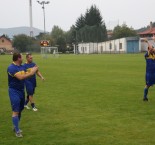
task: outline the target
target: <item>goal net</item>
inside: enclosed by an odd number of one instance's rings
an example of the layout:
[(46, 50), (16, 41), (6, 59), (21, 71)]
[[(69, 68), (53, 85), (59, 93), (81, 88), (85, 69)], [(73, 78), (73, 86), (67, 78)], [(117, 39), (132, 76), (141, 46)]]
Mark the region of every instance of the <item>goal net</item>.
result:
[(47, 58), (51, 56), (55, 57), (59, 57), (58, 47), (53, 47), (48, 46), (44, 47), (41, 47), (41, 54), (43, 58)]

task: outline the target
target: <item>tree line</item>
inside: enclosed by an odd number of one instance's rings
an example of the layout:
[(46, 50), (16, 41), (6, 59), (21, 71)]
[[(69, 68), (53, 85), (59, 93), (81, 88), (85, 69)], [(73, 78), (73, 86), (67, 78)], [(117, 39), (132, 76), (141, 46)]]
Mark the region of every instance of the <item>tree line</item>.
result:
[(40, 41), (46, 39), (46, 40), (50, 40), (50, 46), (57, 46), (59, 51), (60, 52), (64, 53), (67, 51), (73, 51), (73, 45), (80, 43), (89, 42), (102, 42), (106, 41), (110, 39), (115, 39), (124, 37), (135, 36), (137, 35), (136, 31), (132, 28), (130, 28), (125, 24), (124, 23), (121, 27), (119, 25), (114, 28), (112, 37), (108, 38), (107, 32), (111, 30), (107, 30), (106, 26), (99, 9), (95, 6), (97, 5), (93, 5), (88, 9), (86, 10), (85, 14), (81, 14), (77, 19), (74, 25), (71, 26), (69, 31), (65, 31), (63, 30), (58, 26), (53, 26), (53, 27), (50, 33), (45, 33), (47, 34), (41, 33), (35, 37), (31, 37), (23, 34), (17, 35), (13, 37), (13, 46), (18, 50), (21, 52), (40, 52)]

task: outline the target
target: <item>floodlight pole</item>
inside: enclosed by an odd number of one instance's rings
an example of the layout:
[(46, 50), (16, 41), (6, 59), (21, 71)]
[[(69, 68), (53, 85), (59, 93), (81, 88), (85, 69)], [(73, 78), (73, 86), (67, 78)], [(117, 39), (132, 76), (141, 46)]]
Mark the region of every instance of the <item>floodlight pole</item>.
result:
[(30, 22), (30, 37), (33, 37), (33, 28), (32, 15), (32, 0), (29, 0), (29, 8)]
[(41, 5), (42, 5), (43, 12), (44, 22), (44, 36), (46, 32), (45, 23), (45, 4), (49, 4), (51, 2), (47, 1), (40, 1), (42, 2), (38, 1), (37, 2)]

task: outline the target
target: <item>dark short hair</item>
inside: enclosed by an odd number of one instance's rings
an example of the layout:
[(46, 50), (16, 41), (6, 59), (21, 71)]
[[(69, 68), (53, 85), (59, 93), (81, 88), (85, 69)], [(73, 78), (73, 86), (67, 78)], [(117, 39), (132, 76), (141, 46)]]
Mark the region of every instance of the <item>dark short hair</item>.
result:
[(31, 53), (27, 53), (26, 56), (27, 59), (30, 55), (33, 55)]
[(22, 57), (20, 53), (14, 53), (13, 56), (12, 60), (15, 61), (19, 60), (17, 59), (20, 58)]

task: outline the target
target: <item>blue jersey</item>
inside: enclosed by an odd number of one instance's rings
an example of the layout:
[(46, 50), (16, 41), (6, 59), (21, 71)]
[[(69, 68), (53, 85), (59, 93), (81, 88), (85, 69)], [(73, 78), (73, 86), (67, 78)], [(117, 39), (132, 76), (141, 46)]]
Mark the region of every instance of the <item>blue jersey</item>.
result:
[(145, 55), (146, 63), (146, 73), (155, 73), (155, 54), (151, 54), (148, 52), (147, 51)]
[(19, 66), (14, 63), (13, 63), (8, 67), (7, 71), (8, 75), (8, 84), (9, 88), (15, 89), (20, 91), (24, 90), (24, 80), (20, 80), (15, 77), (16, 74), (20, 73), (21, 74), (25, 74), (25, 68), (21, 65)]
[[(36, 87), (36, 74), (34, 74), (34, 75), (26, 79), (25, 82), (26, 84), (30, 84), (31, 83), (33, 87)], [(32, 62), (33, 63), (26, 63), (23, 65), (26, 70), (26, 73), (30, 73), (32, 68), (35, 66), (36, 66), (36, 64)]]

